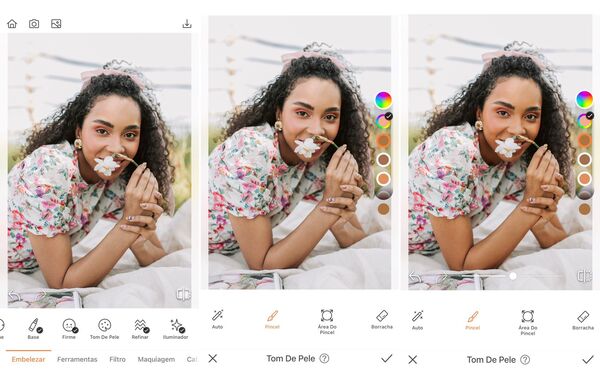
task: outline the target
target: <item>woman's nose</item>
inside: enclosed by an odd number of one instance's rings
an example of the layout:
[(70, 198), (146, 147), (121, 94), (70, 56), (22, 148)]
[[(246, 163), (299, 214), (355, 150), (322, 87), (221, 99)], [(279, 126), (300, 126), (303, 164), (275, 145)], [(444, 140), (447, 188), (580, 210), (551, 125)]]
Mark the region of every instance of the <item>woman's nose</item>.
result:
[(514, 123), (514, 124), (509, 127), (508, 132), (512, 135), (524, 135), (526, 132), (526, 130), (521, 123), (517, 122)]
[(118, 137), (113, 138), (107, 147), (107, 150), (111, 152), (112, 153), (124, 153), (125, 149), (120, 140)]
[(307, 130), (311, 135), (323, 135), (325, 131), (321, 125), (321, 121), (322, 120), (318, 119), (317, 120), (311, 123)]

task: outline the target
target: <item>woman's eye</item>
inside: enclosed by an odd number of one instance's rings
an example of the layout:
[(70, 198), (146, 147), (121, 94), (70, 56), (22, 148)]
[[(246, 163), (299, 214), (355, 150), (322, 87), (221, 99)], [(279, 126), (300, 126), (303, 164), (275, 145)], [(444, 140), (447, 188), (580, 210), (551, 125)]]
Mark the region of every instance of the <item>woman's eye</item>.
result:
[(303, 111), (297, 111), (296, 114), (301, 117), (307, 117), (310, 115), (307, 112)]
[(337, 120), (338, 116), (334, 114), (329, 114), (325, 116), (325, 119), (328, 121), (333, 121)]
[(526, 120), (530, 121), (531, 122), (536, 121), (538, 118), (538, 116), (534, 114), (529, 114), (525, 116)]
[(509, 116), (509, 113), (504, 110), (500, 110), (496, 113), (502, 117), (506, 117)]
[(97, 130), (96, 128), (96, 132), (100, 135), (107, 135), (108, 133), (108, 131), (107, 130), (102, 128), (98, 128)]
[(137, 134), (132, 132), (129, 132), (125, 134), (125, 137), (128, 139), (135, 139), (137, 136)]

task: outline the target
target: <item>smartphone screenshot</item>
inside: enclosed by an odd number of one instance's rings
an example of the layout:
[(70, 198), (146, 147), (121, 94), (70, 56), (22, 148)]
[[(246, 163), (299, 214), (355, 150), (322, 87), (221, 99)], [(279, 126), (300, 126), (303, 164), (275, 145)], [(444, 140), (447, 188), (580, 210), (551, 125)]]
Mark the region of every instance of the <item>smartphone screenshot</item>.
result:
[(600, 76), (600, 7), (591, 1), (537, 3), (509, 0), (497, 3), (469, 1), (259, 1), (193, 2), (188, 0), (133, 2), (109, 0), (99, 3), (33, 0), (27, 3), (0, 3), (0, 229), (7, 233), (0, 236), (0, 381), (215, 380), (378, 380), (595, 381), (600, 372), (598, 273), (600, 269), (596, 182), (598, 146), (593, 138)]

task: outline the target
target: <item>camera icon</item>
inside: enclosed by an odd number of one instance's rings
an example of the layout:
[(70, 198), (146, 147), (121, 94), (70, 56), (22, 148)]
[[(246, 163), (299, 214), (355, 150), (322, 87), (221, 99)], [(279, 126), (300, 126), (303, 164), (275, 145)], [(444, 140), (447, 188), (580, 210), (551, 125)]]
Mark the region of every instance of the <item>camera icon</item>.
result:
[(31, 19), (30, 21), (29, 19), (29, 28), (32, 29), (38, 29), (39, 27), (39, 20), (35, 19)]

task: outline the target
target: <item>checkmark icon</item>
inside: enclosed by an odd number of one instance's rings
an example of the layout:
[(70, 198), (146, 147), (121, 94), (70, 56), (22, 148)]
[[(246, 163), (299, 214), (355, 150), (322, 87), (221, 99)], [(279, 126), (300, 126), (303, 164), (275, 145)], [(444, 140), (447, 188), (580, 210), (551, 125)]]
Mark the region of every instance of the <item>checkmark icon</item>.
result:
[(383, 356), (381, 359), (384, 363), (388, 363), (386, 362), (391, 358), (393, 354), (391, 354), (386, 358), (384, 360)]
[(594, 357), (594, 355), (592, 355), (589, 359), (586, 360), (584, 359), (581, 360), (586, 364), (588, 364)]

